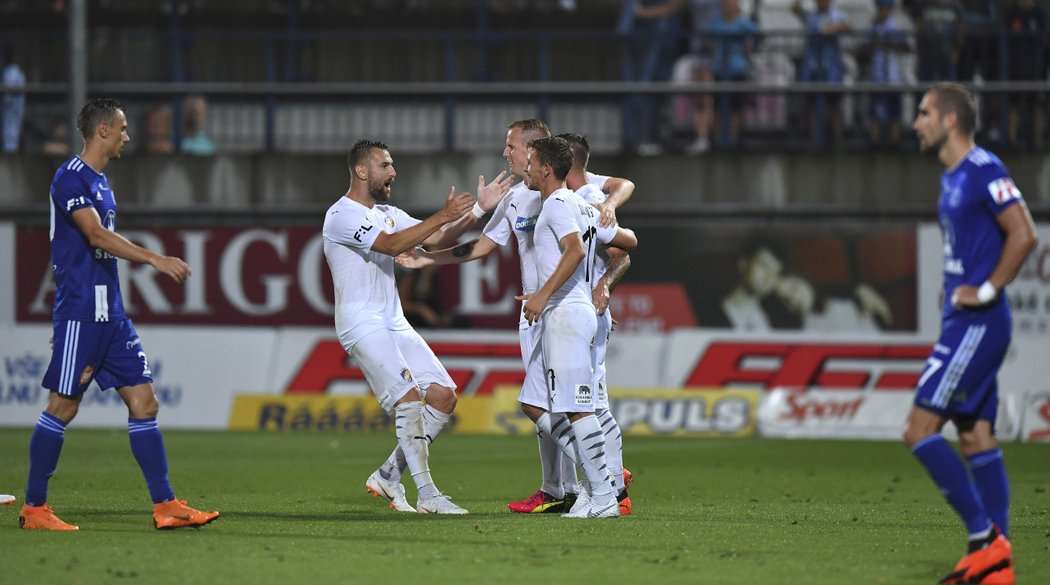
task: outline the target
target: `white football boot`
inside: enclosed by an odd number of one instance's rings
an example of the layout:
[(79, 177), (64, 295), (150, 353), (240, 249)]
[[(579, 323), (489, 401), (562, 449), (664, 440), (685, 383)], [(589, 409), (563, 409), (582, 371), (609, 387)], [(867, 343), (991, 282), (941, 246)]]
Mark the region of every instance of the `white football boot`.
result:
[(405, 495), (405, 487), (399, 482), (388, 481), (382, 478), (378, 470), (371, 474), (366, 482), (366, 489), (375, 496), (385, 498), (388, 502), (391, 509), (400, 512), (416, 512), (416, 509), (409, 504)]

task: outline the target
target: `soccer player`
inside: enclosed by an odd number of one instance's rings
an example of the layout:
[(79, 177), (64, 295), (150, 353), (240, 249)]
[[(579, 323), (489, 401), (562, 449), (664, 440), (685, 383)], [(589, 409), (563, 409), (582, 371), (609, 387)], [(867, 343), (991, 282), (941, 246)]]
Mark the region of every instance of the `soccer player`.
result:
[[(335, 294), (335, 326), (342, 346), (359, 365), (382, 407), (395, 415), (397, 447), (385, 466), (369, 476), (365, 487), (375, 495), (386, 498), (394, 510), (444, 514), (467, 514), (437, 489), (428, 467), (429, 445), (447, 423), (456, 403), (455, 384), (429, 347), (405, 319), (396, 289), (393, 257), (421, 244), (441, 245), (451, 243), (482, 215), (481, 201), (492, 207), (508, 191), (511, 181), (502, 174), (488, 186), (479, 178), (479, 203), (468, 193), (456, 194), (453, 186), (442, 209), (421, 222), (388, 203), (396, 174), (388, 147), (380, 141), (359, 140), (353, 147), (347, 160), (351, 178), (349, 190), (326, 213), (323, 229), (324, 253), (333, 275)], [(412, 474), (419, 495), (415, 510), (407, 502), (399, 475), (395, 481), (383, 475), (391, 462), (403, 461)]]
[[(962, 86), (947, 83), (935, 85), (923, 95), (913, 127), (923, 151), (935, 151), (946, 170), (942, 177), (938, 210), (944, 248), (944, 301), (941, 334), (926, 363), (907, 422), (904, 439), (952, 507), (960, 515), (968, 530), (968, 552), (942, 583), (1012, 584), (1014, 580), (1008, 524), (1009, 487), (1001, 452), (993, 433), (999, 394), (996, 379), (1011, 339), (1011, 311), (1003, 288), (1014, 278), (1037, 240), (1034, 224), (1022, 197), (999, 158), (974, 144), (977, 109), (973, 97)], [(949, 419), (956, 427), (968, 468), (940, 433)]]
[(123, 306), (117, 270), (117, 258), (147, 264), (181, 284), (191, 273), (190, 267), (180, 258), (160, 255), (130, 242), (116, 232), (115, 196), (102, 172), (112, 158), (119, 158), (129, 138), (124, 107), (114, 99), (94, 98), (80, 110), (76, 124), (85, 142), (81, 153), (60, 166), (50, 188), (52, 265), (56, 285), (52, 357), (41, 384), (50, 391), (48, 402), (35, 427), (29, 444), (29, 471), (25, 501), (18, 520), (24, 529), (79, 530), (55, 516), (48, 504), (48, 481), (55, 471), (64, 440), (64, 431), (77, 413), (84, 392), (94, 380), (102, 390), (114, 387), (129, 409), (128, 427), (131, 449), (143, 473), (154, 507), (154, 526), (159, 529), (205, 525), (219, 517), (219, 513), (197, 511), (176, 498), (169, 480), (166, 453), (157, 422), (158, 402), (152, 385), (153, 379), (144, 347)]
[[(630, 266), (630, 257), (625, 251), (614, 246), (605, 246), (596, 248), (592, 267), (591, 282), (593, 286), (592, 301), (597, 311), (597, 328), (592, 349), (592, 363), (595, 412), (606, 438), (606, 456), (617, 494), (621, 515), (629, 515), (633, 509), (627, 489), (632, 474), (623, 467), (622, 435), (619, 427), (609, 408), (609, 403), (605, 362), (609, 337), (613, 329), (613, 318), (608, 308), (610, 295)], [(584, 136), (575, 132), (557, 135), (568, 142), (573, 154), (572, 165), (566, 177), (566, 186), (588, 203), (595, 206), (603, 204), (607, 196), (595, 185), (587, 183), (586, 175), (590, 152), (589, 144)]]
[[(540, 285), (534, 294), (517, 297), (525, 302), (522, 314), (531, 325), (540, 322), (540, 351), (548, 396), (548, 408), (532, 407), (525, 411), (541, 430), (556, 439), (564, 454), (575, 460), (584, 472), (589, 499), (574, 506), (564, 517), (581, 518), (617, 517), (620, 512), (605, 454), (605, 436), (595, 414), (591, 347), (597, 330), (597, 317), (592, 301), (592, 266), (596, 248), (605, 243), (627, 250), (638, 244), (633, 232), (617, 226), (599, 226), (597, 210), (565, 186), (565, 178), (573, 162), (572, 148), (563, 138), (551, 137), (529, 141), (527, 165), (528, 187), (541, 193), (543, 204), (535, 226), (534, 242), (537, 278)], [(570, 424), (554, 426), (549, 413), (563, 414)]]
[[(398, 258), (398, 262), (407, 267), (418, 268), (433, 264), (463, 263), (485, 257), (498, 247), (507, 245), (513, 235), (517, 244), (522, 280), (522, 292), (528, 294), (537, 290), (533, 239), (534, 227), (542, 203), (539, 192), (529, 189), (524, 181), (515, 185), (495, 209), (481, 236), (456, 247), (432, 252), (413, 251)], [(539, 431), (537, 436), (541, 465), (542, 480), (540, 488), (528, 498), (510, 503), (507, 508), (520, 513), (562, 512), (570, 508), (576, 497), (576, 470), (573, 461), (561, 457), (561, 448), (549, 434)], [(524, 318), (519, 317), (519, 341), (526, 374), (518, 400), (527, 416), (531, 407), (547, 408), (547, 393), (539, 353), (532, 350), (538, 345), (539, 328), (531, 326)], [(526, 179), (527, 141), (552, 135), (546, 123), (535, 118), (509, 123), (503, 155), (512, 175)], [(587, 182), (599, 185), (608, 198), (598, 206), (603, 226), (616, 225), (615, 209), (627, 201), (634, 192), (634, 184), (626, 179), (597, 175), (587, 172)]]

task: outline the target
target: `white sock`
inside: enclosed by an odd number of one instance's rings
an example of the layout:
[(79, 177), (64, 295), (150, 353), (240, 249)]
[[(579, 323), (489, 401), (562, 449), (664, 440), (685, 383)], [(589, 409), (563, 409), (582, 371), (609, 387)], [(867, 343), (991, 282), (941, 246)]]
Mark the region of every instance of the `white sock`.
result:
[(590, 485), (592, 498), (597, 503), (606, 503), (615, 497), (614, 489), (609, 474), (605, 453), (605, 437), (596, 417), (592, 415), (586, 415), (571, 423), (572, 431), (576, 438), (575, 443), (581, 467)]
[(535, 422), (538, 428), (553, 438), (557, 443), (562, 454), (563, 458), (569, 458), (575, 466), (576, 451), (574, 445), (574, 439), (571, 426), (566, 417), (562, 416), (552, 420), (551, 413), (545, 413)]
[[(428, 444), (432, 443), (449, 422), (450, 415), (442, 412), (428, 404), (424, 404), (422, 414), (424, 431)], [(380, 469), (380, 475), (386, 480), (400, 482), (402, 474), (407, 467), (407, 460), (402, 449), (397, 446)]]
[(541, 490), (557, 499), (563, 497), (562, 478), (561, 471), (563, 467), (562, 462), (567, 459), (562, 457), (561, 449), (557, 442), (552, 438), (549, 432), (537, 427), (537, 438), (542, 477)]
[(404, 452), (408, 468), (411, 473), (420, 498), (431, 497), (439, 493), (431, 477), (428, 460), (428, 442), (425, 435), (423, 420), (423, 404), (420, 400), (400, 404), (395, 407), (395, 431), (400, 449)]
[(624, 490), (622, 447), (622, 438), (620, 429), (608, 408), (596, 412), (597, 419), (605, 435), (605, 446), (606, 458), (617, 495)]
[[(562, 491), (569, 493), (577, 493), (579, 481), (577, 475), (577, 467), (575, 461), (567, 457), (561, 457), (560, 473)], [(562, 425), (568, 426), (568, 417), (563, 414), (554, 414), (555, 422), (552, 426), (556, 426), (560, 429)], [(562, 424), (557, 421), (564, 421)]]

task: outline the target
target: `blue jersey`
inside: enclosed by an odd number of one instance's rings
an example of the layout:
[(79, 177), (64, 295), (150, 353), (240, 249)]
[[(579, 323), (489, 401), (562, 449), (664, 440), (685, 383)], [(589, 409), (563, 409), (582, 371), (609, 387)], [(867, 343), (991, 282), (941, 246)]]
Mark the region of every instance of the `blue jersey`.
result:
[[(963, 284), (979, 287), (992, 273), (1002, 254), (1005, 237), (996, 219), (1005, 209), (1022, 201), (1022, 195), (1009, 176), (1007, 169), (994, 154), (975, 146), (960, 163), (943, 174), (938, 210), (944, 249), (944, 294), (949, 297), (956, 287)], [(986, 315), (988, 311), (999, 312), (1009, 318), (1009, 308), (1005, 294), (1000, 294), (990, 307), (979, 312)], [(976, 313), (970, 309), (956, 310), (950, 302), (944, 302), (943, 318)]]
[(107, 322), (126, 318), (118, 281), (117, 258), (100, 249), (93, 248), (74, 222), (72, 214), (79, 209), (94, 207), (104, 227), (110, 230), (116, 229), (116, 208), (114, 195), (108, 185), (105, 175), (96, 172), (76, 155), (57, 170), (51, 186), (50, 195), (51, 214), (50, 226), (51, 256), (56, 285), (53, 313), (54, 320), (88, 321)]

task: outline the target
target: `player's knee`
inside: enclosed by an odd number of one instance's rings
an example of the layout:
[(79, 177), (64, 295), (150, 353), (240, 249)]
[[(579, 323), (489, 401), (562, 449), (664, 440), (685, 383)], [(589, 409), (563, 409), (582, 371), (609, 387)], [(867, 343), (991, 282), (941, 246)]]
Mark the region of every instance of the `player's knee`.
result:
[(909, 447), (913, 447), (921, 441), (935, 433), (930, 431), (927, 429), (921, 428), (909, 425), (905, 430), (903, 434), (903, 440)]
[(138, 396), (128, 402), (129, 415), (134, 418), (152, 418), (156, 417), (159, 411), (159, 404), (154, 393), (150, 393), (147, 395)]
[(52, 393), (45, 410), (48, 414), (60, 420), (66, 424), (72, 421), (78, 412), (79, 408), (79, 400), (72, 399), (61, 396), (56, 393)]
[(426, 397), (427, 404), (441, 412), (447, 414), (451, 414), (454, 410), (457, 404), (458, 400), (456, 393), (453, 389), (433, 384), (427, 388)]

